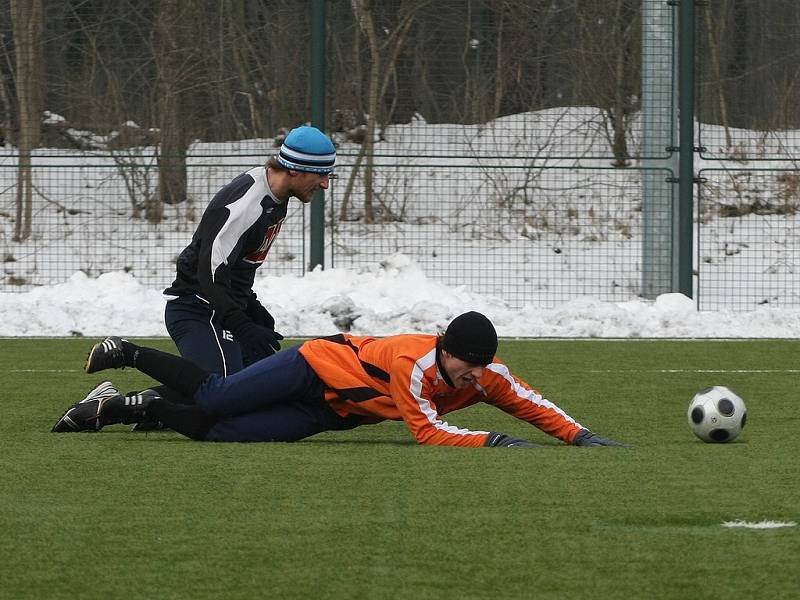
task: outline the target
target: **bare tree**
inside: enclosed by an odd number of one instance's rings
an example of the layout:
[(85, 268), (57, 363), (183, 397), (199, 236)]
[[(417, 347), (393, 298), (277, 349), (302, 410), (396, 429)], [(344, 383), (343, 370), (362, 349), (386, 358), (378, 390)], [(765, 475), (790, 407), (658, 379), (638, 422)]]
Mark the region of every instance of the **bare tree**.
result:
[(345, 47), (340, 36), (332, 37), (332, 54), (337, 60), (336, 68), (341, 72), (351, 74), (346, 78), (333, 78), (334, 94), (338, 99), (338, 107), (334, 113), (332, 126), (333, 130), (344, 134), (346, 139), (360, 142), (359, 152), (353, 165), (349, 170), (346, 187), (340, 203), (339, 221), (351, 220), (349, 209), (353, 191), (364, 157), (366, 147), (363, 137), (365, 129), (363, 124), (366, 113), (363, 103), (363, 73), (361, 57), (361, 39), (362, 27), (352, 27), (349, 48)]
[(379, 84), (381, 65), (380, 47), (377, 38), (374, 17), (374, 3), (370, 0), (352, 0), (353, 11), (357, 18), (360, 26), (367, 38), (370, 51), (370, 66), (367, 109), (367, 124), (365, 138), (362, 144), (362, 150), (366, 158), (366, 164), (364, 176), (364, 216), (365, 222), (370, 223), (374, 222), (373, 198), (374, 140), (378, 108)]
[(615, 158), (615, 166), (628, 166), (630, 155), (627, 142), (628, 130), (628, 120), (638, 107), (633, 98), (638, 96), (633, 79), (632, 57), (638, 57), (639, 53), (634, 50), (635, 46), (631, 38), (632, 30), (638, 32), (640, 28), (635, 19), (631, 18), (633, 11), (627, 10), (625, 0), (619, 0), (613, 8), (613, 35), (617, 45), (613, 50), (613, 59), (611, 71), (614, 88), (614, 92), (610, 102), (603, 107), (612, 123), (613, 134), (612, 139), (612, 151)]
[(0, 30), (0, 51), (2, 51), (2, 56), (0, 56), (0, 112), (0, 146), (5, 142), (11, 143), (13, 139), (13, 122), (16, 111), (13, 99), (12, 78), (15, 71), (14, 64), (14, 58), (7, 42), (7, 36)]
[(640, 58), (639, 46), (640, 18), (637, 1), (631, 0), (610, 0), (601, 4), (581, 4), (577, 13), (579, 23), (582, 95), (594, 99), (592, 103), (602, 109), (605, 117), (604, 125), (614, 158), (614, 166), (625, 166), (629, 164), (630, 154), (627, 142), (629, 119), (638, 110)]
[(575, 67), (575, 60), (570, 61), (563, 58), (575, 41), (569, 37), (570, 29), (564, 27), (558, 18), (565, 20), (564, 14), (574, 15), (574, 9), (569, 2), (560, 3), (538, 0), (534, 2), (522, 0), (493, 0), (495, 16), (495, 66), (487, 76), (494, 81), (494, 96), (486, 99), (493, 106), (486, 117), (495, 118), (501, 115), (540, 109), (569, 102), (569, 95), (563, 86), (563, 82), (572, 79), (564, 74)]
[(505, 12), (502, 5), (498, 12), (495, 37), (496, 41), (494, 73), (495, 72), (491, 110), (487, 119), (493, 119), (500, 115), (501, 108), (505, 89), (505, 79), (499, 75), (505, 71), (505, 64), (506, 62), (504, 50)]
[(157, 224), (163, 219), (163, 204), (176, 204), (185, 201), (187, 186), (186, 163), (187, 140), (184, 125), (184, 116), (181, 112), (181, 86), (185, 84), (179, 35), (179, 31), (183, 26), (181, 22), (185, 15), (180, 14), (180, 0), (161, 0), (159, 16), (156, 25), (156, 63), (158, 67), (158, 85), (160, 142), (158, 159), (159, 175), (159, 194), (146, 209), (146, 220)]
[[(703, 6), (707, 40), (710, 56), (710, 65), (714, 79), (715, 95), (719, 112), (718, 118), (725, 131), (726, 148), (731, 149), (732, 143), (729, 127), (728, 109), (724, 86), (722, 84), (722, 71), (720, 46), (721, 40), (725, 38), (725, 33), (728, 11), (728, 0), (720, 0), (713, 13), (709, 3)], [(719, 18), (713, 19), (715, 13)]]
[(17, 196), (14, 241), (22, 241), (30, 238), (32, 223), (32, 199), (33, 189), (31, 153), (33, 149), (39, 145), (42, 108), (41, 80), (42, 66), (41, 44), (43, 28), (42, 0), (11, 0), (11, 10), (14, 32), (16, 59), (16, 83), (19, 123), (18, 147)]
[(376, 23), (375, 4), (374, 0), (351, 0), (353, 11), (368, 41), (370, 60), (366, 130), (364, 142), (364, 153), (366, 162), (364, 170), (364, 218), (366, 223), (374, 223), (375, 213), (373, 205), (374, 145), (376, 130), (381, 121), (380, 106), (394, 73), (398, 56), (402, 49), (417, 12), (433, 0), (414, 0), (402, 2), (397, 20), (392, 26), (384, 25), (381, 29), (384, 35), (380, 35)]

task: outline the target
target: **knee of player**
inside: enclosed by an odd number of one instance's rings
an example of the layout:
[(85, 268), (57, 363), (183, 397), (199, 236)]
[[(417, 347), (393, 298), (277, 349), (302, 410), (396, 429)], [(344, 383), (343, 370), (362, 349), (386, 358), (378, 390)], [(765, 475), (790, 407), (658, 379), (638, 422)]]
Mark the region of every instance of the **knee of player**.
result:
[(200, 386), (195, 393), (193, 399), (195, 404), (212, 414), (216, 414), (220, 412), (225, 398), (224, 388), (226, 380), (226, 377), (216, 374), (210, 374)]

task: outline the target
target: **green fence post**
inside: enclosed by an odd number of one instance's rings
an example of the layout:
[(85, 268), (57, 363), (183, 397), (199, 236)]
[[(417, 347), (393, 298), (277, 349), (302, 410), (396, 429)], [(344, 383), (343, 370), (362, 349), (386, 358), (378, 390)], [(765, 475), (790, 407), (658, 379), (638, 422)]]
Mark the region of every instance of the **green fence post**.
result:
[(688, 297), (693, 297), (693, 196), (695, 179), (694, 174), (694, 133), (695, 71), (694, 65), (695, 55), (695, 0), (681, 0), (679, 16), (680, 63), (679, 102), (680, 139), (679, 146), (679, 200), (677, 229), (679, 261), (678, 270), (678, 291)]
[[(326, 61), (325, 42), (325, 0), (311, 0), (311, 99), (312, 125), (325, 132), (325, 65)], [(312, 270), (318, 266), (324, 268), (324, 224), (325, 196), (323, 190), (317, 190), (314, 194), (311, 204), (310, 213), (310, 252), (308, 269)]]

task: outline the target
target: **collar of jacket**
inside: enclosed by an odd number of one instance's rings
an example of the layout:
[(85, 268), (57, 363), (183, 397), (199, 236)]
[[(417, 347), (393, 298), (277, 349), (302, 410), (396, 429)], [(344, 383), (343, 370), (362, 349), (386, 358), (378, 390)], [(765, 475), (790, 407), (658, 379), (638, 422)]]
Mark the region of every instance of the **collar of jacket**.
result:
[(454, 388), (455, 387), (449, 376), (444, 368), (441, 358), (441, 349), (437, 343), (436, 354), (436, 361), (437, 367), (444, 381), (449, 387)]

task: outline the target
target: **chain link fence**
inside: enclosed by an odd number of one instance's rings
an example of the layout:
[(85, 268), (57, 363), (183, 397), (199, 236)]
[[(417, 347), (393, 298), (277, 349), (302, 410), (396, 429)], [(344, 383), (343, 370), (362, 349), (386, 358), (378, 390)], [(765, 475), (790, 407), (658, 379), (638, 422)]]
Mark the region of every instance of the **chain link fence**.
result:
[(697, 120), (698, 173), (697, 214), (697, 299), (700, 309), (747, 309), (759, 305), (800, 306), (800, 110), (800, 73), (796, 67), (800, 58), (800, 5), (789, 0), (776, 0), (767, 3), (731, 0), (705, 3), (698, 12), (697, 28), (698, 52)]
[[(551, 306), (585, 295), (615, 302), (674, 290), (676, 175), (676, 8), (662, 0), (528, 2), (392, 0), (384, 3), (326, 3), (327, 48), (326, 127), (338, 145), (339, 175), (325, 197), (325, 266), (367, 269), (394, 253), (408, 254), (432, 278), (497, 297), (513, 305)], [(196, 2), (121, 2), (113, 11), (97, 4), (31, 0), (42, 5), (42, 65), (39, 136), (24, 162), (21, 97), (35, 104), (36, 94), (22, 94), (17, 57), (24, 43), (14, 30), (10, 2), (0, 0), (4, 49), (3, 128), (6, 148), (0, 148), (0, 249), (3, 265), (0, 290), (15, 291), (64, 281), (78, 271), (93, 276), (116, 269), (130, 272), (145, 285), (162, 288), (171, 282), (175, 260), (213, 194), (239, 172), (264, 163), (288, 128), (308, 120), (311, 100), (309, 6), (286, 1), (222, 2), (198, 12)], [(787, 0), (710, 2), (697, 9), (697, 207), (695, 288), (700, 307), (748, 309), (764, 302), (798, 306), (797, 241), (797, 89), (793, 77), (800, 8)], [(302, 274), (309, 268), (309, 211), (295, 202), (260, 274)], [(177, 63), (167, 63), (158, 48), (175, 43)], [(29, 172), (28, 203), (21, 191)]]

